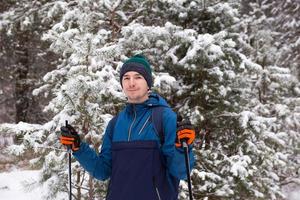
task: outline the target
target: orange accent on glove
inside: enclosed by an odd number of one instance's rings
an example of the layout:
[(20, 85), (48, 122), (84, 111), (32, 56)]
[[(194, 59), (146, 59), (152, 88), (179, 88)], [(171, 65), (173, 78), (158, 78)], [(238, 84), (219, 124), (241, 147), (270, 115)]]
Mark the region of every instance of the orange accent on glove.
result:
[(193, 129), (188, 129), (187, 128), (177, 131), (177, 139), (175, 145), (177, 147), (181, 147), (182, 145), (182, 141), (184, 140), (186, 141), (188, 145), (192, 144), (195, 139), (195, 130)]
[(80, 137), (76, 131), (75, 128), (70, 125), (65, 126), (61, 127), (61, 131), (60, 142), (61, 144), (67, 146), (67, 147), (72, 149), (72, 151), (76, 151), (79, 150), (80, 144)]
[(60, 138), (60, 142), (63, 146), (64, 145), (71, 147), (72, 151), (76, 151), (80, 149), (79, 148), (78, 144), (76, 144), (76, 141), (74, 137), (70, 137), (62, 136)]

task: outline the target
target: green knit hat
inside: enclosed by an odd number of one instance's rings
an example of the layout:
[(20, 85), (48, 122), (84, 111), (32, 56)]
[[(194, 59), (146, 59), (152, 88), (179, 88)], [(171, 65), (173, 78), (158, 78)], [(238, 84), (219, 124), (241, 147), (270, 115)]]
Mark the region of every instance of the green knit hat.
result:
[(143, 55), (139, 54), (138, 54), (126, 60), (122, 66), (121, 70), (120, 71), (120, 82), (122, 86), (122, 78), (126, 72), (131, 71), (135, 71), (142, 75), (145, 79), (149, 88), (151, 88), (152, 84), (152, 71), (149, 63), (145, 57)]

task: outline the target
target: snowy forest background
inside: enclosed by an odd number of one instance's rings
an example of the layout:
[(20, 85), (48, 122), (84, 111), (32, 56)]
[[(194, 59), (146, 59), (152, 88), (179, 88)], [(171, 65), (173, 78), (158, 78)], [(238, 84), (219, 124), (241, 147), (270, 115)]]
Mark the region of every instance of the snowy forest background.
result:
[[(44, 199), (66, 199), (67, 192), (67, 154), (58, 142), (59, 129), (67, 120), (79, 130), (82, 137), (98, 150), (101, 145), (102, 136), (109, 119), (121, 109), (125, 102), (119, 82), (118, 74), (123, 61), (137, 53), (142, 53), (149, 59), (154, 71), (154, 89), (167, 99), (174, 110), (189, 118), (198, 130), (194, 149), (196, 154), (197, 164), (192, 173), (193, 190), (195, 199), (217, 200), (222, 199), (288, 199), (284, 189), (300, 186), (300, 148), (300, 0), (141, 0), (7, 0), (0, 2), (0, 147), (0, 172), (12, 170), (13, 166), (22, 169), (41, 169), (40, 179), (35, 185), (44, 184), (49, 189)], [(73, 176), (74, 199), (104, 199), (107, 183), (94, 180), (74, 160), (72, 164)], [(187, 185), (182, 181), (180, 199), (187, 199)]]

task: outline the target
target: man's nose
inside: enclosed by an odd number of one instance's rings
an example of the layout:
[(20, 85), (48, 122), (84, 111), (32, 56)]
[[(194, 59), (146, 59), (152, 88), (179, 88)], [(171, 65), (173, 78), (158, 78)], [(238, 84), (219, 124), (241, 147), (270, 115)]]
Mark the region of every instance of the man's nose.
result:
[(134, 78), (130, 78), (129, 83), (129, 84), (131, 87), (135, 85), (135, 81)]

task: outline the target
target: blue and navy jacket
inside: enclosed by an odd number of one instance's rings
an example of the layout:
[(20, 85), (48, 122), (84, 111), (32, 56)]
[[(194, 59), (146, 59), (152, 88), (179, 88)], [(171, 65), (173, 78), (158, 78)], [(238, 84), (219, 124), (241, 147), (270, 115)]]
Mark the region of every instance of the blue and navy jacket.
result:
[[(111, 120), (107, 127), (99, 155), (86, 143), (82, 142), (79, 150), (73, 153), (75, 157), (85, 169), (95, 178), (102, 180), (110, 179), (107, 197), (107, 200), (177, 200), (179, 180), (186, 178), (186, 169), (183, 150), (175, 147), (176, 129), (176, 114), (173, 112), (164, 99), (157, 94), (152, 93), (146, 102), (138, 104), (127, 104), (125, 108), (120, 112), (114, 126)], [(156, 106), (160, 106), (164, 107), (162, 114), (163, 123), (164, 141), (162, 145), (158, 132), (157, 133), (151, 120), (152, 110)], [(192, 168), (194, 164), (194, 155), (190, 149), (189, 156)]]

